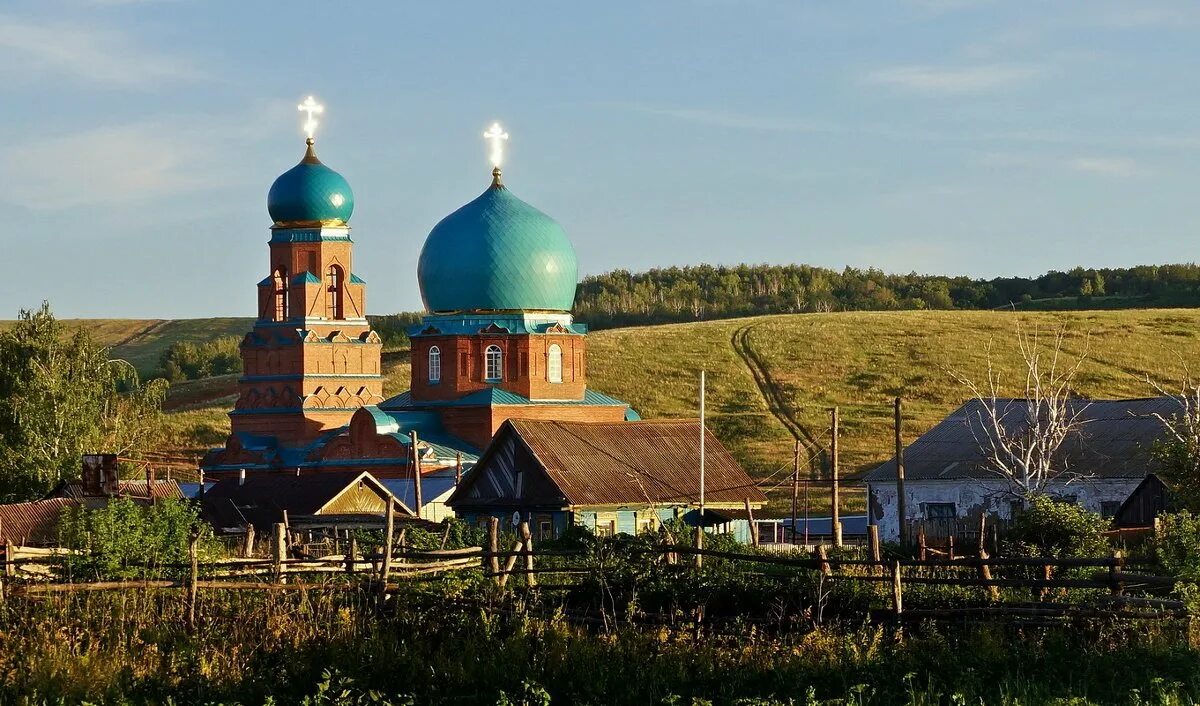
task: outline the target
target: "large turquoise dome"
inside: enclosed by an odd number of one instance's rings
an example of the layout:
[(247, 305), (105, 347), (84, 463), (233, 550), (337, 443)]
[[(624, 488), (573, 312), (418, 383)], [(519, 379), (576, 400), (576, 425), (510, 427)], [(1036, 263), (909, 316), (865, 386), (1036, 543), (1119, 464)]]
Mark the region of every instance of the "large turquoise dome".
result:
[(304, 159), (300, 163), (277, 178), (270, 189), (267, 200), (269, 214), (276, 225), (294, 226), (345, 225), (353, 212), (354, 202), (352, 190), (345, 178), (319, 161), (316, 156), (310, 139)]
[(568, 311), (572, 308), (577, 282), (577, 263), (574, 251), (563, 229), (550, 217), (516, 197), (500, 183), (497, 173), (496, 183), (479, 197), (447, 216), (434, 227), (426, 239), (418, 264), (418, 278), (424, 304), (430, 312), (498, 310)]

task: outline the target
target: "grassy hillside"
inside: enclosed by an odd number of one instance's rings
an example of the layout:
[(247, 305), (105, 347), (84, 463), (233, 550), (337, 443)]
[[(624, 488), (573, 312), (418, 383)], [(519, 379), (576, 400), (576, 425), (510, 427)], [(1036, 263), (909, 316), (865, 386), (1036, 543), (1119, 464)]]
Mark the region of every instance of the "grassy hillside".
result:
[[(1200, 310), (1175, 309), (1036, 313), (965, 311), (799, 314), (601, 331), (589, 336), (591, 386), (632, 403), (646, 418), (696, 417), (698, 370), (708, 370), (708, 416), (712, 428), (756, 477), (786, 481), (795, 437), (800, 438), (813, 467), (823, 466), (828, 445), (828, 407), (841, 407), (843, 473), (865, 470), (891, 456), (891, 399), (900, 394), (906, 399), (905, 437), (912, 440), (960, 404), (969, 394), (950, 374), (952, 370), (983, 382), (990, 342), (993, 361), (1014, 394), (1022, 378), (1014, 334), (1018, 320), (1047, 332), (1064, 323), (1070, 332), (1067, 349), (1074, 354), (1090, 351), (1077, 385), (1080, 394), (1096, 397), (1133, 397), (1154, 394), (1144, 380), (1147, 373), (1169, 381), (1181, 377), (1183, 363), (1200, 370)], [(170, 447), (194, 455), (222, 440), (228, 429), (226, 413), (235, 398), (235, 375), (175, 385), (168, 406), (171, 416)], [(160, 351), (174, 341), (238, 334), (250, 328), (247, 318), (179, 321), (80, 321), (139, 367), (153, 366)], [(407, 389), (410, 365), (406, 349), (384, 353), (385, 395)]]
[[(157, 319), (65, 319), (60, 322), (69, 330), (83, 328), (89, 331), (98, 342), (113, 349), (114, 356), (127, 360), (134, 365), (142, 376), (151, 375), (158, 369), (161, 353), (174, 343), (183, 341), (202, 342), (225, 336), (240, 336), (249, 331), (254, 321), (250, 318), (226, 317), (222, 318), (165, 320)], [(13, 321), (0, 321), (0, 329), (11, 326)]]

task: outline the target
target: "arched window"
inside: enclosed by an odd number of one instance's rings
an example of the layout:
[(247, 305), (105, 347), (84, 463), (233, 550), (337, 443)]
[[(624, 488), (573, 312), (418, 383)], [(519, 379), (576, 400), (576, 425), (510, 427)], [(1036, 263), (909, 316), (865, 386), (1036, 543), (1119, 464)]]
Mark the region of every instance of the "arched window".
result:
[(557, 344), (552, 344), (548, 350), (547, 375), (547, 380), (551, 383), (560, 383), (563, 381), (562, 368), (562, 352), (561, 347)]
[(328, 318), (335, 319), (344, 319), (344, 289), (343, 285), (344, 279), (344, 271), (340, 266), (335, 264), (328, 268), (326, 276), (326, 288), (327, 292), (326, 309)]
[(431, 384), (440, 382), (441, 374), (441, 353), (438, 346), (433, 346), (429, 349), (428, 356), (428, 380)]
[(498, 382), (502, 380), (503, 368), (502, 350), (497, 346), (491, 345), (486, 348), (485, 355), (485, 381), (490, 382)]
[(288, 319), (288, 289), (287, 272), (286, 268), (279, 268), (274, 272), (273, 277), (274, 317), (274, 321), (282, 321)]

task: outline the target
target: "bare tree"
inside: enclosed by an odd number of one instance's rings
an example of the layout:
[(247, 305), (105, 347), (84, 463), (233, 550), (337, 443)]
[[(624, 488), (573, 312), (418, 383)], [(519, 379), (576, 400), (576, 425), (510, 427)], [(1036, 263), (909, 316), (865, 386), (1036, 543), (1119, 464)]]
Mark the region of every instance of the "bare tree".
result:
[(982, 386), (953, 370), (952, 375), (970, 390), (976, 404), (969, 410), (967, 422), (984, 457), (986, 469), (1008, 482), (1012, 493), (1023, 499), (1042, 493), (1052, 481), (1069, 482), (1084, 476), (1071, 468), (1060, 449), (1069, 436), (1081, 427), (1088, 403), (1073, 396), (1073, 384), (1088, 353), (1088, 341), (1085, 337), (1084, 351), (1075, 357), (1063, 350), (1067, 331), (1062, 327), (1055, 330), (1050, 342), (1044, 342), (1037, 327), (1027, 330), (1017, 323), (1016, 338), (1024, 366), (1024, 396), (1013, 398), (1002, 396), (1002, 375), (995, 367), (990, 342), (987, 349), (987, 382)]
[(1166, 437), (1154, 446), (1153, 453), (1162, 466), (1162, 473), (1168, 481), (1172, 481), (1175, 491), (1189, 508), (1200, 509), (1200, 385), (1194, 379), (1185, 364), (1183, 380), (1178, 392), (1170, 391), (1147, 375), (1146, 381), (1158, 394), (1173, 399), (1178, 405), (1178, 412), (1170, 415), (1155, 413), (1151, 415), (1162, 424)]

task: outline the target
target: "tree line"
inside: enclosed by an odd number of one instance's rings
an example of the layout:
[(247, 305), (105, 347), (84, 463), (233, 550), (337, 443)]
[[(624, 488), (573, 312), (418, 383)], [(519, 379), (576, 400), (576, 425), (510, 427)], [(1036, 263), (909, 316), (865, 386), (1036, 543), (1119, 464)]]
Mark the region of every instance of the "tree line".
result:
[(576, 289), (575, 316), (595, 328), (693, 321), (768, 314), (864, 310), (989, 309), (1014, 306), (1029, 309), (1076, 309), (1166, 306), (1200, 306), (1200, 266), (1192, 263), (1095, 269), (1078, 267), (1065, 272), (1051, 271), (1033, 278), (1005, 277), (986, 279), (957, 276), (886, 273), (877, 269), (846, 268), (840, 271), (806, 265), (689, 266), (652, 269), (641, 273), (618, 270), (585, 278)]

